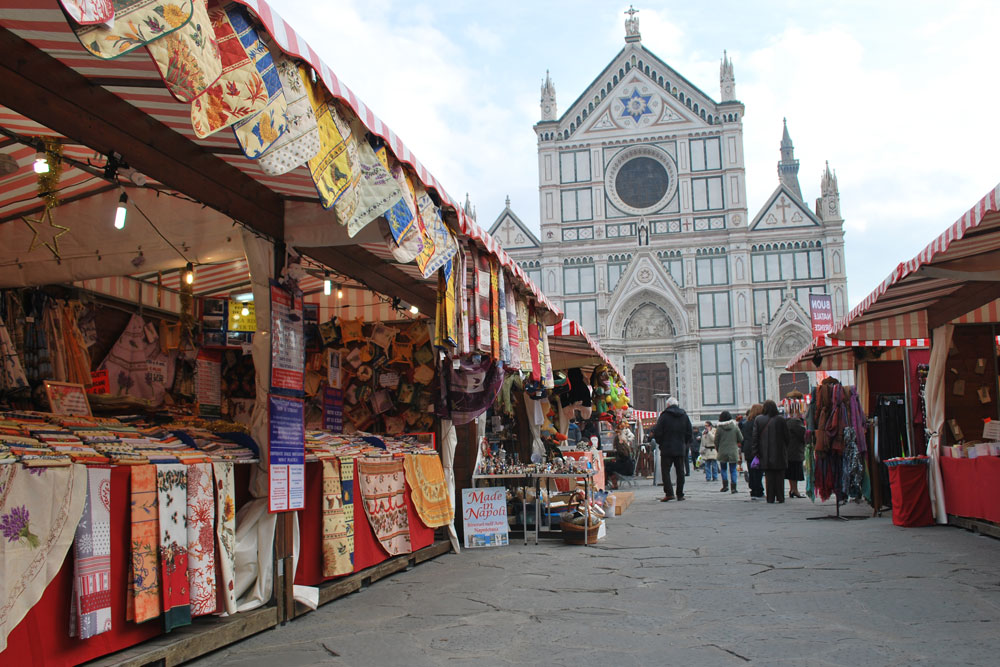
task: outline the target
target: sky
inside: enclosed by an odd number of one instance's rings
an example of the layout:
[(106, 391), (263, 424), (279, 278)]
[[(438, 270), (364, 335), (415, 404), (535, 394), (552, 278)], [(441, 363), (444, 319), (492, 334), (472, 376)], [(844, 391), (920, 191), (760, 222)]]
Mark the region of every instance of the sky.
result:
[[(776, 186), (782, 119), (786, 117), (800, 167), (799, 178), (805, 201), (813, 206), (826, 160), (837, 173), (846, 232), (848, 283), (851, 306), (866, 297), (899, 263), (912, 257), (1000, 182), (1000, 167), (995, 166), (1000, 137), (990, 123), (1000, 105), (1000, 86), (995, 84), (1000, 3), (992, 0), (908, 1), (716, 0), (712, 3), (638, 2), (642, 44), (712, 98), (719, 100), (719, 63), (725, 49), (734, 62), (737, 98), (746, 105), (743, 127), (749, 215), (752, 219)], [(560, 115), (624, 47), (624, 3), (593, 0), (522, 2), (358, 0), (269, 0), (269, 4), (305, 38), (326, 63), (403, 141), (457, 201), (470, 196), (481, 226), (488, 228), (502, 212), (507, 195), (516, 214), (537, 233), (539, 221), (537, 147), (533, 126), (539, 119), (540, 85), (548, 69), (555, 84)]]

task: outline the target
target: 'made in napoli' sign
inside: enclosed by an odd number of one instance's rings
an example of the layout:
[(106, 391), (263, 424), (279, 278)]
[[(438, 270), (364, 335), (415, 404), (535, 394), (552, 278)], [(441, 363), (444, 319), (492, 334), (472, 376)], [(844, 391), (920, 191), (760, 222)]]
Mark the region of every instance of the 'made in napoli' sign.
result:
[(508, 523), (506, 493), (505, 487), (479, 488), (463, 489), (462, 496), (464, 539), (466, 548), (500, 546), (508, 544)]

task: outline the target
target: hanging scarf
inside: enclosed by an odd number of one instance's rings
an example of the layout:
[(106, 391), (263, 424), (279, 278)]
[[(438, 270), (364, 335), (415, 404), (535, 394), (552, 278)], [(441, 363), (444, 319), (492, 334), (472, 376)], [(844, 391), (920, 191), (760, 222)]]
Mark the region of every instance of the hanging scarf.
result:
[(519, 353), (521, 369), (524, 371), (530, 371), (532, 364), (530, 350), (529, 319), (529, 314), (527, 302), (524, 298), (518, 295), (516, 302), (516, 320), (518, 328)]
[(29, 387), (28, 381), (17, 350), (14, 345), (6, 325), (0, 317), (0, 391), (9, 392)]
[(157, 481), (160, 539), (161, 586), (164, 615), (164, 629), (168, 632), (176, 627), (191, 624), (191, 615), (188, 570), (188, 536), (185, 524), (187, 505), (187, 467), (182, 464), (157, 464)]
[(474, 357), (464, 357), (459, 360), (458, 369), (451, 363), (444, 367), (446, 382), (441, 385), (447, 388), (447, 395), (441, 416), (452, 420), (456, 426), (470, 422), (486, 411), (496, 398), (504, 378), (504, 373), (489, 357), (484, 356), (476, 362)]
[(407, 509), (404, 496), (405, 486), (403, 465), (401, 460), (379, 460), (360, 458), (357, 461), (359, 483), (365, 510), (370, 524), (380, 543), (389, 555), (398, 555), (412, 552)]
[(71, 624), (71, 635), (85, 639), (111, 630), (111, 585), (110, 512), (111, 500), (110, 467), (88, 467), (87, 472), (87, 494), (82, 517), (77, 527), (74, 545), (74, 604), (71, 615), (75, 622)]
[(429, 454), (405, 454), (404, 461), (405, 479), (411, 490), (411, 498), (420, 519), (429, 529), (448, 525), (453, 517), (442, 465), (438, 456)]
[(156, 480), (156, 468), (152, 465), (142, 465), (131, 468), (131, 596), (134, 622), (140, 623), (159, 616), (161, 612), (160, 590), (158, 568), (158, 551), (159, 537)]
[(498, 303), (498, 319), (496, 323), (496, 327), (499, 331), (500, 345), (500, 360), (504, 363), (505, 367), (510, 365), (511, 359), (511, 349), (508, 326), (507, 315), (508, 312), (506, 303), (507, 293), (504, 271), (502, 268), (498, 272), (498, 283), (497, 287)]
[(490, 320), (491, 309), (490, 300), (491, 291), (490, 262), (487, 254), (476, 252), (475, 256), (476, 268), (476, 282), (474, 314), (476, 318), (476, 342), (475, 349), (484, 353), (491, 353), (492, 347), (491, 318)]
[(499, 265), (497, 261), (489, 257), (490, 281), (490, 308), (491, 342), (490, 351), (494, 360), (500, 360), (502, 356), (500, 326), (501, 322), (500, 317), (499, 282)]
[(544, 370), (543, 368), (544, 354), (540, 337), (539, 326), (535, 317), (533, 308), (529, 312), (528, 336), (529, 346), (529, 352), (531, 364), (531, 377), (533, 381), (537, 382), (542, 379)]
[(187, 509), (188, 569), (191, 616), (200, 616), (215, 612), (217, 607), (215, 573), (215, 510), (212, 467), (210, 463), (196, 463), (188, 466)]
[(445, 342), (452, 348), (457, 347), (459, 335), (458, 310), (458, 273), (456, 260), (452, 259), (443, 268), (446, 286), (444, 315), (445, 319)]
[(354, 549), (347, 538), (347, 522), (345, 514), (340, 461), (337, 457), (322, 457), (321, 462), (323, 469), (323, 500), (322, 511), (323, 517), (322, 536), (323, 576), (328, 578), (353, 573), (352, 553)]
[(470, 277), (469, 270), (469, 256), (467, 252), (459, 252), (455, 258), (457, 270), (456, 285), (457, 289), (456, 302), (460, 312), (457, 317), (459, 329), (458, 351), (461, 356), (471, 353), (470, 322), (468, 301), (470, 297), (469, 281)]
[(548, 389), (554, 388), (555, 384), (549, 345), (549, 338), (547, 332), (547, 328), (543, 323), (539, 322), (538, 326), (541, 339), (541, 358), (543, 369), (543, 385)]
[(219, 576), (218, 589), (219, 610), (231, 614), (236, 613), (235, 576), (235, 555), (236, 547), (235, 524), (235, 491), (233, 462), (218, 462), (212, 464), (215, 481), (216, 534), (218, 545), (218, 572)]
[(507, 332), (507, 336), (509, 351), (509, 366), (515, 370), (521, 368), (520, 346), (519, 327), (517, 319), (517, 305), (512, 280), (507, 280), (505, 283), (506, 292), (505, 299)]
[(354, 510), (355, 488), (354, 482), (355, 474), (355, 457), (339, 457), (339, 467), (341, 478), (341, 493), (346, 527), (343, 542), (353, 570), (354, 560)]

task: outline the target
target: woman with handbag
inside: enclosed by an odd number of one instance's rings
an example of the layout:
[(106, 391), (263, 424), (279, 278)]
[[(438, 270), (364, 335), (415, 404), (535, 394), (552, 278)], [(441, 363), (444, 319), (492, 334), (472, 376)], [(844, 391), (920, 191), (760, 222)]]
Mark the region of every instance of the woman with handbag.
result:
[(784, 502), (784, 477), (788, 464), (788, 452), (789, 434), (786, 420), (779, 414), (777, 406), (773, 400), (768, 400), (763, 403), (763, 413), (754, 420), (753, 431), (751, 468), (758, 467), (763, 473), (767, 503)]

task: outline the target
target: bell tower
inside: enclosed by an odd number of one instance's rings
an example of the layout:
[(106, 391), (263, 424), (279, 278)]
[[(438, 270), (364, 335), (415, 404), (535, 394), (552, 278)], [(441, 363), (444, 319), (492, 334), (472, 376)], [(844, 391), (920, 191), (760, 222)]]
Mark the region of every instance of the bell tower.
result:
[(736, 101), (735, 90), (735, 78), (732, 60), (728, 59), (727, 51), (724, 51), (724, 57), (720, 65), (720, 81), (721, 101), (724, 102)]
[(541, 86), (541, 96), (540, 100), (541, 120), (546, 121), (557, 120), (556, 91), (547, 69), (545, 79)]

